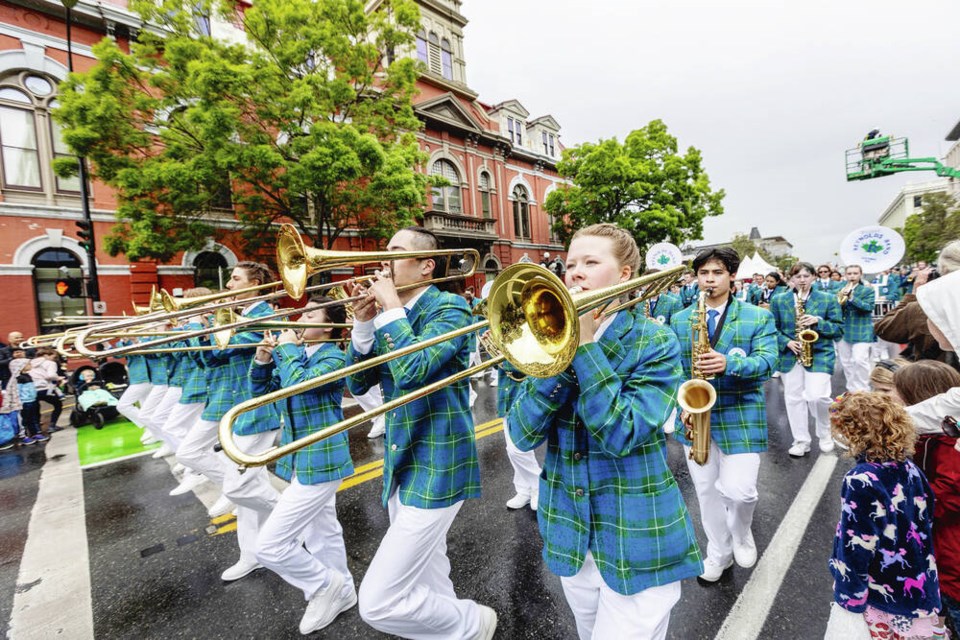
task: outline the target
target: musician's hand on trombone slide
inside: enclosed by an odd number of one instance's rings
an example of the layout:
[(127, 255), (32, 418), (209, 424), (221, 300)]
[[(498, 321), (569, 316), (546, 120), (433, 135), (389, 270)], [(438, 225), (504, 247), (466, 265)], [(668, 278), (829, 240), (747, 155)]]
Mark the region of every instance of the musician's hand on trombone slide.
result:
[(283, 329), (275, 340), (275, 344), (301, 344), (301, 336), (294, 329)]
[(377, 312), (377, 302), (367, 286), (362, 282), (352, 281), (344, 285), (345, 290), (350, 297), (364, 296), (353, 303), (352, 308), (355, 321), (360, 322), (366, 322), (372, 320), (375, 316)]
[(402, 308), (403, 304), (400, 300), (394, 280), (392, 269), (389, 268), (375, 271), (373, 280), (368, 290), (370, 295), (374, 297), (376, 301), (383, 310), (396, 309)]
[(268, 331), (264, 332), (263, 339), (256, 350), (255, 356), (255, 360), (260, 363), (268, 363), (272, 358), (272, 354), (274, 349), (278, 343), (277, 339), (272, 332)]

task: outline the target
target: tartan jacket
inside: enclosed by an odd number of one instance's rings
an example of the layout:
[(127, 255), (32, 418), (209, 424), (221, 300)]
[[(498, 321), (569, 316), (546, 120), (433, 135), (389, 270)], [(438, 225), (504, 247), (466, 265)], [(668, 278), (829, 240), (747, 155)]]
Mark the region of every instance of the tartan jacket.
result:
[[(148, 374), (149, 380), (151, 384), (159, 386), (168, 385), (168, 379), (169, 359), (167, 355), (151, 355), (144, 356), (147, 364)], [(144, 343), (145, 348), (150, 348), (149, 337)]]
[(693, 280), (690, 285), (684, 285), (680, 287), (679, 297), (682, 309), (683, 308), (687, 307), (695, 301), (699, 293), (699, 287), (696, 280)]
[[(382, 504), (386, 507), (389, 496), (397, 490), (402, 504), (419, 508), (442, 508), (480, 495), (480, 476), (472, 413), (469, 407), (467, 380), (462, 380), (386, 414), (386, 422)], [(460, 337), (355, 374), (346, 380), (351, 394), (361, 395), (379, 382), (385, 400), (389, 401), (467, 368), (469, 354), (468, 337)], [(350, 345), (347, 352), (347, 361), (352, 364), (467, 326), (474, 321), (463, 297), (440, 291), (431, 284), (407, 312), (406, 316), (376, 330), (373, 347), (369, 354), (360, 354)]]
[[(253, 397), (248, 380), (250, 364), (254, 356), (254, 350), (250, 348), (232, 348), (228, 348), (199, 352), (204, 364), (208, 382), (208, 399), (201, 418), (208, 421), (219, 421), (230, 408)], [(249, 435), (265, 432), (279, 428), (279, 418), (275, 406), (271, 404), (239, 416), (234, 425), (234, 434), (239, 435)], [(230, 341), (230, 345), (255, 343), (262, 341), (262, 333), (258, 332), (242, 331), (234, 334)], [(244, 317), (264, 317), (273, 313), (272, 309), (267, 303), (260, 301)], [(200, 338), (191, 338), (191, 343), (196, 346), (200, 345)], [(209, 335), (202, 340), (207, 343)]]
[[(717, 389), (717, 401), (711, 411), (711, 437), (726, 455), (766, 451), (768, 431), (763, 384), (776, 369), (779, 354), (776, 329), (772, 315), (769, 311), (730, 297), (724, 320), (715, 341), (714, 350), (727, 356), (726, 371), (709, 382)], [(690, 307), (676, 315), (671, 325), (679, 340), (685, 381), (691, 379), (692, 326), (691, 318), (694, 308)], [(678, 417), (675, 435), (682, 444), (693, 444), (685, 438), (685, 430)]]
[[(333, 344), (325, 343), (308, 358), (303, 347), (288, 343), (278, 345), (273, 353), (273, 359), (267, 364), (251, 363), (249, 381), (252, 394), (256, 396), (293, 385), (344, 368), (345, 354)], [(301, 484), (312, 485), (339, 480), (352, 474), (354, 469), (349, 450), (348, 434), (344, 432), (304, 448), (278, 460), (275, 471), (276, 475), (290, 482), (294, 473)], [(283, 403), (284, 423), (281, 434), (281, 446), (343, 420), (342, 401), (345, 381), (342, 379), (288, 398)]]
[(847, 283), (843, 281), (835, 281), (831, 279), (827, 283), (823, 283), (820, 279), (816, 279), (813, 283), (811, 288), (815, 290), (830, 293), (838, 293)]
[(498, 377), (497, 394), (498, 403), (497, 401), (498, 416), (502, 418), (506, 417), (510, 409), (520, 396), (519, 392), (526, 377), (525, 375), (517, 370), (505, 360), (499, 367), (500, 373)]
[[(181, 354), (182, 358), (180, 365), (182, 380), (182, 394), (178, 404), (187, 404), (206, 403), (208, 390), (208, 377), (200, 352), (186, 352)], [(189, 323), (184, 326), (184, 331), (193, 331), (203, 328), (199, 323)], [(187, 342), (178, 343), (186, 346)]]
[(876, 298), (876, 289), (861, 283), (856, 286), (848, 300), (842, 307), (843, 319), (843, 334), (842, 339), (848, 343), (871, 343), (875, 341), (873, 325), (873, 314)]
[(675, 392), (681, 381), (680, 349), (673, 331), (631, 312), (619, 312), (598, 341), (579, 346), (570, 368), (554, 378), (526, 378), (519, 398), (506, 416), (511, 438), (520, 450), (531, 450), (547, 442), (546, 460), (540, 481), (538, 518), (547, 566), (558, 576), (575, 576), (590, 550), (606, 585), (620, 594), (631, 595), (648, 588), (699, 575), (703, 567), (692, 524), (677, 484), (667, 464), (667, 451), (662, 426), (675, 406)]
[[(813, 345), (813, 363), (808, 371), (832, 374), (834, 369), (836, 356), (833, 341), (842, 335), (842, 314), (835, 294), (812, 289), (805, 306), (806, 313), (820, 318), (819, 322), (811, 327), (820, 337)], [(797, 356), (787, 348), (787, 343), (796, 338), (795, 295), (793, 291), (788, 290), (773, 297), (770, 308), (776, 324), (780, 357), (779, 371), (783, 373), (789, 372), (797, 362)]]
[[(129, 385), (137, 384), (150, 383), (148, 366), (146, 356), (140, 355), (126, 355), (126, 366)], [(136, 343), (132, 340), (121, 340), (116, 343), (117, 346), (125, 346)]]
[(679, 296), (673, 294), (668, 292), (664, 292), (659, 295), (655, 301), (648, 300), (638, 305), (641, 312), (644, 312), (644, 304), (649, 311), (649, 318), (657, 320), (660, 324), (669, 325), (673, 316), (683, 308)]
[[(751, 291), (748, 300), (751, 304), (758, 306), (765, 301), (763, 294), (766, 287), (758, 287), (760, 288), (754, 287)], [(767, 304), (769, 304), (775, 296), (787, 290), (787, 288), (783, 285), (777, 285), (767, 299)]]

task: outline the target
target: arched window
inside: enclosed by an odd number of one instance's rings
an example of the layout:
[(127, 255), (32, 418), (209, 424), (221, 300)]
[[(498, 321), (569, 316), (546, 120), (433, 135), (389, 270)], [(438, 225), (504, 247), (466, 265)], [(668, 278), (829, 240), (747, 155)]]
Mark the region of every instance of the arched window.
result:
[(517, 185), (514, 189), (512, 194), (513, 198), (513, 204), (515, 235), (516, 238), (528, 239), (531, 237), (530, 232), (529, 203), (529, 195), (525, 187), (521, 185)]
[(55, 282), (64, 277), (82, 278), (81, 260), (75, 254), (64, 249), (49, 248), (42, 250), (35, 255), (31, 262), (34, 267), (34, 286), (40, 324), (40, 333), (60, 332), (68, 325), (53, 322), (57, 315), (67, 316), (86, 315), (86, 305), (85, 298), (60, 297), (56, 292)]
[(455, 166), (449, 161), (442, 159), (438, 159), (433, 164), (430, 171), (431, 175), (441, 176), (449, 182), (448, 186), (433, 187), (433, 210), (451, 213), (462, 213), (462, 208), (460, 186), (460, 177)]
[(488, 173), (482, 172), (479, 177), (479, 188), (481, 199), (481, 210), (484, 218), (492, 218), (490, 186), (490, 177)]
[(444, 38), (441, 42), (441, 52), (442, 74), (444, 78), (452, 80), (453, 78), (453, 72), (452, 51), (449, 39)]
[(227, 259), (221, 254), (214, 251), (203, 251), (198, 254), (192, 263), (195, 269), (194, 280), (194, 287), (207, 287), (214, 291), (223, 289), (225, 284), (229, 277)]
[(417, 59), (426, 65), (429, 65), (429, 60), (427, 38), (425, 31), (421, 29), (416, 35), (416, 45)]
[(72, 156), (60, 138), (60, 126), (50, 119), (49, 111), (56, 107), (56, 80), (31, 71), (22, 71), (0, 79), (0, 162), (2, 185), (5, 189), (33, 191), (79, 192), (79, 182), (77, 178), (62, 179), (54, 176), (51, 167), (52, 157)]

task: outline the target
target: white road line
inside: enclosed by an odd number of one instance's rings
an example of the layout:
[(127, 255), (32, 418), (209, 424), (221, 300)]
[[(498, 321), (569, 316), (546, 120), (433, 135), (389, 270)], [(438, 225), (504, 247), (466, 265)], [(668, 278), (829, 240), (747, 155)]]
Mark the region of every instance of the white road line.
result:
[(76, 429), (65, 429), (54, 436), (45, 446), (46, 461), (41, 472), (37, 498), (31, 514), (23, 556), (21, 560), (8, 637), (14, 640), (48, 639), (56, 637), (85, 640), (94, 638), (90, 575), (82, 476), (79, 464)]
[(820, 455), (767, 548), (763, 553), (748, 582), (740, 594), (717, 635), (715, 640), (753, 640), (759, 637), (770, 610), (792, 561), (798, 549), (811, 518), (824, 492), (838, 461), (837, 455)]

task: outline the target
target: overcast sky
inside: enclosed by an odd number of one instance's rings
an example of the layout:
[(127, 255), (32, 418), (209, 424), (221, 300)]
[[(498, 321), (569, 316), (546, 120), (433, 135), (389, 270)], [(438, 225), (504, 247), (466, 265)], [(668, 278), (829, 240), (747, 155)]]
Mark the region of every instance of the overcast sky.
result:
[(794, 254), (811, 262), (832, 259), (847, 232), (876, 221), (902, 185), (937, 179), (931, 171), (851, 183), (845, 181), (844, 153), (873, 128), (909, 138), (913, 156), (941, 156), (950, 148), (944, 137), (960, 119), (960, 39), (957, 32), (960, 3), (951, 1), (824, 0), (735, 2), (672, 0), (464, 0), (462, 11), (469, 21), (465, 37), (467, 83), (489, 104), (517, 97), (535, 117), (549, 113), (559, 121), (566, 146), (613, 137), (622, 140), (630, 131), (660, 117), (683, 148), (693, 145), (701, 150), (713, 187), (726, 189), (725, 215), (705, 221), (705, 242), (721, 242), (756, 225), (764, 236), (782, 235), (795, 246)]

